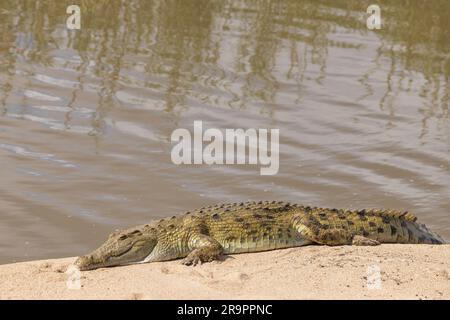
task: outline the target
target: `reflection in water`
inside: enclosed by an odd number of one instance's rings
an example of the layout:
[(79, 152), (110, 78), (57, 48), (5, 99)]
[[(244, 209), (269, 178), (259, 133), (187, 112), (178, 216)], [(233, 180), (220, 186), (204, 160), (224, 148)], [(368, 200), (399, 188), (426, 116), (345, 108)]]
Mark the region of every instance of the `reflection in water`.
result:
[[(0, 246), (11, 238), (36, 244), (33, 248), (18, 250), (4, 244), (0, 262), (40, 257), (77, 254), (94, 245), (114, 226), (134, 224), (208, 202), (266, 198), (342, 206), (388, 206), (412, 208), (448, 238), (450, 234), (448, 214), (450, 130), (449, 126), (450, 72), (450, 2), (445, 0), (411, 2), (378, 1), (382, 11), (383, 28), (375, 33), (365, 28), (365, 12), (370, 1), (337, 0), (309, 1), (239, 1), (179, 0), (157, 1), (81, 0), (82, 30), (70, 31), (65, 28), (66, 7), (75, 1), (4, 1), (0, 3), (0, 143), (0, 163), (6, 172), (0, 190), (0, 207), (9, 212), (0, 220)], [(213, 127), (275, 127), (281, 129), (281, 172), (276, 178), (258, 177), (252, 168), (224, 167), (180, 168), (170, 164), (170, 133), (180, 126), (190, 128), (194, 120), (201, 120)], [(63, 159), (74, 167), (56, 167), (54, 159)]]
[[(330, 34), (341, 29), (348, 33), (367, 34), (363, 20), (364, 6), (358, 1), (320, 1), (319, 5), (314, 1), (218, 1), (131, 1), (126, 3), (119, 1), (84, 1), (80, 2), (83, 15), (83, 27), (81, 32), (69, 32), (64, 28), (65, 10), (69, 1), (42, 1), (34, 3), (27, 1), (3, 1), (1, 6), (2, 64), (2, 76), (3, 109), (11, 88), (12, 76), (20, 71), (27, 73), (32, 71), (17, 64), (70, 68), (78, 74), (68, 106), (76, 104), (76, 93), (83, 89), (83, 79), (93, 77), (98, 81), (95, 89), (98, 96), (97, 109), (91, 123), (93, 132), (102, 131), (102, 118), (108, 113), (108, 109), (119, 103), (114, 96), (122, 85), (132, 85), (157, 90), (162, 96), (165, 110), (169, 112), (184, 107), (186, 95), (192, 95), (205, 101), (208, 97), (194, 89), (197, 85), (204, 86), (211, 83), (226, 86), (231, 107), (237, 99), (241, 108), (250, 100), (273, 102), (280, 85), (273, 70), (290, 60), (289, 76), (301, 81), (308, 63), (318, 67), (316, 80), (320, 86), (326, 77), (327, 59), (329, 48), (357, 48), (362, 45), (346, 41), (331, 39)], [(405, 6), (401, 3), (382, 2), (384, 22), (377, 56), (368, 70), (369, 75), (378, 65), (379, 59), (389, 59), (391, 66), (386, 78), (386, 91), (379, 104), (382, 109), (388, 104), (393, 108), (396, 92), (405, 91), (401, 84), (414, 82), (412, 72), (420, 72), (427, 79), (421, 90), (428, 106), (439, 105), (444, 115), (449, 98), (448, 76), (450, 72), (449, 51), (449, 23), (447, 17), (450, 7), (448, 1), (434, 1)], [(240, 87), (224, 84), (238, 80)], [(368, 73), (360, 80), (367, 86)], [(286, 47), (290, 47), (290, 58), (286, 59)], [(398, 74), (399, 78), (396, 84), (391, 76)]]

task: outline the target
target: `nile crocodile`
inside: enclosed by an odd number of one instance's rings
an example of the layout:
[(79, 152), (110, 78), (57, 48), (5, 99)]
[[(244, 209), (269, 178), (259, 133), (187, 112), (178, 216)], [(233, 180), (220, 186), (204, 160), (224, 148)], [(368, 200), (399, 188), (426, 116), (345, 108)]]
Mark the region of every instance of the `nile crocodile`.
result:
[(190, 265), (216, 260), (223, 254), (247, 253), (315, 244), (320, 245), (377, 245), (381, 243), (411, 243), (440, 244), (445, 243), (441, 237), (427, 229), (425, 225), (416, 223), (417, 218), (410, 212), (371, 209), (359, 210), (348, 210), (312, 207), (273, 201), (245, 202), (210, 206), (133, 228), (112, 233), (104, 244), (90, 254), (78, 258), (76, 264), (80, 270), (89, 270), (103, 267), (169, 260), (184, 258), (183, 264)]

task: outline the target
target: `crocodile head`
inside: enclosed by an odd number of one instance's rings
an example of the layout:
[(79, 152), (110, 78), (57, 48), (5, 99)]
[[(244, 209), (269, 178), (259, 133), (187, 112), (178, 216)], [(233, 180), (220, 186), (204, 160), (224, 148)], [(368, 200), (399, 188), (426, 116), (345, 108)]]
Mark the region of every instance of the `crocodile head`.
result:
[(119, 231), (111, 234), (106, 242), (101, 246), (90, 254), (79, 257), (74, 264), (81, 270), (91, 270), (99, 268), (133, 264), (143, 262), (148, 255), (152, 252), (157, 242), (157, 237), (154, 229), (145, 230), (128, 229), (130, 230)]

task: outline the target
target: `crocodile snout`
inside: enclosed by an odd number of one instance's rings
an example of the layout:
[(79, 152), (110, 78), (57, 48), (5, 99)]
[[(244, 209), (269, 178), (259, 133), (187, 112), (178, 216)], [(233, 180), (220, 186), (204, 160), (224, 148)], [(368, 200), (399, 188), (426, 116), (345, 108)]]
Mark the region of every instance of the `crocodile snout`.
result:
[(92, 269), (89, 267), (91, 267), (94, 261), (93, 257), (90, 255), (86, 255), (84, 256), (80, 256), (75, 262), (75, 266), (76, 266), (82, 271)]

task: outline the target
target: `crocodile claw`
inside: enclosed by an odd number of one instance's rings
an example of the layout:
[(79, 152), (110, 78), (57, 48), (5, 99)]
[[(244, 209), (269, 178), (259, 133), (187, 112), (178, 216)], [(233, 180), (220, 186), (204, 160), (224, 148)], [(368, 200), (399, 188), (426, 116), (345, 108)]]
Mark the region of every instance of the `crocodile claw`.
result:
[(195, 266), (203, 263), (199, 250), (194, 250), (184, 259), (182, 260), (182, 264), (188, 266)]

